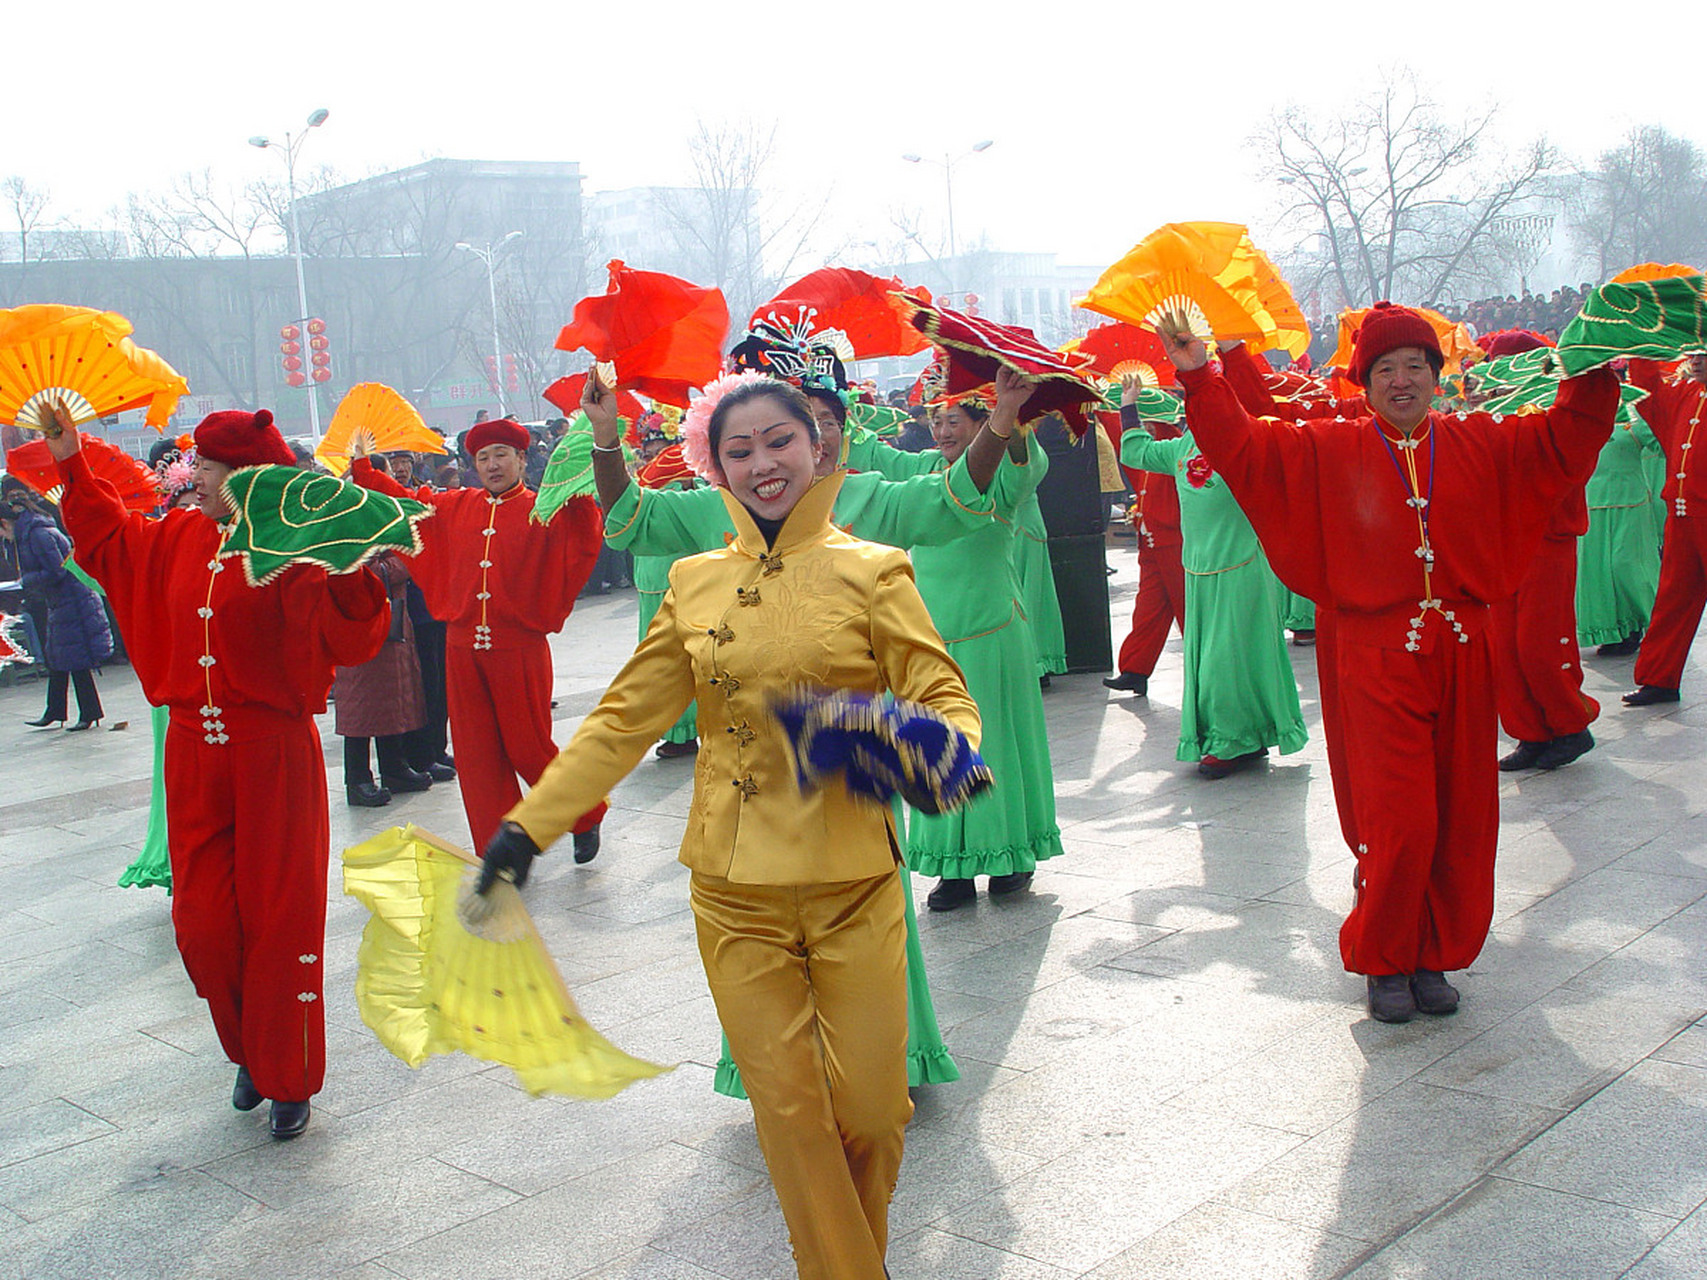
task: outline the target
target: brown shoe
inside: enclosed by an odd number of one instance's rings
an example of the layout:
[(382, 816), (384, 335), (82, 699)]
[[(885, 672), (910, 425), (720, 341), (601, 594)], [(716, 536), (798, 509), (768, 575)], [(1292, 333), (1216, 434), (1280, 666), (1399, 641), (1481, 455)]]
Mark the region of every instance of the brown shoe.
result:
[(1456, 1012), (1459, 1002), (1459, 992), (1447, 982), (1443, 972), (1420, 969), (1411, 977), (1410, 986), (1416, 1009), (1426, 1014), (1437, 1016), (1445, 1016)]
[(699, 750), (699, 744), (697, 738), (681, 743), (676, 743), (665, 741), (658, 744), (655, 754), (658, 759), (672, 759), (696, 756)]
[(1369, 1014), (1373, 1019), (1386, 1023), (1402, 1023), (1410, 1021), (1417, 1011), (1418, 1006), (1412, 991), (1412, 983), (1409, 975), (1367, 975), (1367, 1001)]

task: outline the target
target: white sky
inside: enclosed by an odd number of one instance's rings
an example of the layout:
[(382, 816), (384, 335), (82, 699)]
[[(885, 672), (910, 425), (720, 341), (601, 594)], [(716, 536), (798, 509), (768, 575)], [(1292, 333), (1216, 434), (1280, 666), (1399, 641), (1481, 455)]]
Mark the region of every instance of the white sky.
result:
[[(986, 235), (993, 249), (1058, 252), (1064, 262), (1105, 264), (1162, 221), (1209, 218), (1266, 225), (1276, 201), (1252, 176), (1260, 160), (1243, 143), (1272, 110), (1290, 101), (1332, 112), (1406, 65), (1449, 117), (1498, 104), (1500, 139), (1516, 147), (1539, 133), (1585, 162), (1636, 124), (1655, 123), (1707, 145), (1707, 96), (1700, 91), (1698, 3), (1659, 0), (1635, 10), (1611, 5), (1317, 6), (1313, 25), (1292, 5), (1155, 5), (1107, 0), (1025, 5), (866, 0), (835, 4), (625, 3), (590, 6), (497, 0), (447, 7), (354, 0), (268, 5), (217, 0), (168, 0), (156, 6), (95, 0), (69, 7), (18, 2), (8, 6), (7, 126), (0, 147), (0, 175), (18, 174), (51, 192), (54, 213), (89, 223), (133, 190), (165, 188), (178, 173), (206, 169), (237, 184), (274, 172), (277, 156), (245, 145), (251, 133), (280, 134), (323, 105), (332, 117), (307, 143), (305, 166), (330, 165), (351, 177), (432, 157), (580, 161), (589, 191), (688, 180), (686, 143), (697, 117), (778, 122), (781, 154), (767, 187), (835, 194), (830, 241), (895, 240), (888, 211), (912, 205), (936, 228), (942, 215), (941, 170), (900, 161), (903, 152), (943, 155), (989, 137), (996, 146), (956, 168), (955, 212), (962, 249)], [(1690, 55), (1642, 62), (1638, 48), (1663, 48), (1669, 30)]]

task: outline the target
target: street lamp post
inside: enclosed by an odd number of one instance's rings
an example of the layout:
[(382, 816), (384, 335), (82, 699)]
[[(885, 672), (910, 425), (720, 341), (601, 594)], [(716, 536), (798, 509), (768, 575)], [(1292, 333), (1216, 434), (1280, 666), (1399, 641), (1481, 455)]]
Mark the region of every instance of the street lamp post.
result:
[(500, 417), (508, 416), (504, 388), (498, 314), (496, 302), (494, 265), (497, 257), (506, 245), (524, 235), (523, 230), (513, 230), (496, 243), (488, 242), (483, 249), (466, 242), (457, 242), (454, 248), (469, 252), (481, 260), (486, 268), (492, 323), (492, 335), (494, 362), (494, 383), (499, 401)]
[(940, 166), (944, 171), (946, 205), (950, 294), (954, 292), (954, 273), (957, 263), (952, 176), (955, 165), (974, 154), (986, 151), (993, 145), (993, 140), (978, 141), (967, 151), (956, 157), (946, 151), (941, 161), (914, 153), (907, 153), (901, 157), (904, 161), (915, 164), (927, 163)]
[[(263, 149), (271, 147), (283, 151), (286, 161), (290, 230), (294, 254), (300, 316), (298, 322), (305, 325), (309, 317), (301, 237), (299, 228), (294, 173), (297, 156), (308, 135), (307, 130), (320, 127), (328, 119), (329, 111), (323, 107), (308, 115), (304, 131), (294, 134), (287, 132), (282, 143), (263, 135), (252, 136), (248, 141), (250, 145)], [(321, 430), (318, 403), (318, 384), (311, 380), (307, 384), (312, 433), (317, 444), (321, 437)]]

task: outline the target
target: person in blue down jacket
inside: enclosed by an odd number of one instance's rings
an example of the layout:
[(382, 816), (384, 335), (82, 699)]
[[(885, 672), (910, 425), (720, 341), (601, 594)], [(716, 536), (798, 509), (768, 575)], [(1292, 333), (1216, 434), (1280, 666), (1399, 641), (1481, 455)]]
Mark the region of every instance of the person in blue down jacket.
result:
[(0, 510), (0, 522), (10, 523), (17, 550), (22, 583), (27, 594), (45, 602), (48, 627), (43, 641), (49, 673), (46, 708), (41, 718), (26, 723), (40, 729), (65, 722), (68, 712), (68, 686), (75, 685), (79, 717), (66, 731), (84, 731), (99, 723), (104, 715), (93, 671), (113, 655), (113, 642), (106, 611), (99, 597), (73, 574), (66, 563), (73, 547), (55, 522), (21, 495), (14, 494)]

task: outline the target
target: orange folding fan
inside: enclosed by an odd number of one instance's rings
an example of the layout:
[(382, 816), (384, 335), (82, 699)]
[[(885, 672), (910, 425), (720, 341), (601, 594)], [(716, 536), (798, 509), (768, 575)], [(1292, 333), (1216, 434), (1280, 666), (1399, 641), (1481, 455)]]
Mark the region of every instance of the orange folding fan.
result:
[(41, 407), (50, 396), (58, 396), (77, 425), (130, 409), (147, 407), (147, 424), (162, 432), (180, 397), (188, 392), (187, 382), (158, 355), (131, 342), (132, 324), (121, 315), (86, 307), (52, 304), (32, 304), (0, 311), (0, 421), (35, 430), (42, 430)]
[(1255, 346), (1271, 345), (1275, 329), (1259, 297), (1256, 254), (1245, 227), (1227, 222), (1168, 223), (1150, 234), (1107, 270), (1076, 305), (1121, 320), (1154, 330), (1159, 318), (1172, 312), (1185, 316), (1198, 337), (1248, 342)]
[(357, 431), (363, 433), (375, 452), (401, 451), (443, 454), (448, 452), (444, 439), (425, 424), (419, 412), (401, 393), (382, 383), (362, 383), (351, 387), (340, 403), (314, 456), (335, 475), (342, 475), (350, 464), (349, 453)]

